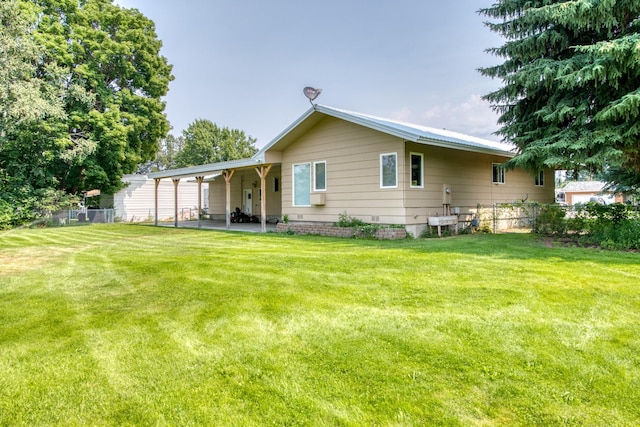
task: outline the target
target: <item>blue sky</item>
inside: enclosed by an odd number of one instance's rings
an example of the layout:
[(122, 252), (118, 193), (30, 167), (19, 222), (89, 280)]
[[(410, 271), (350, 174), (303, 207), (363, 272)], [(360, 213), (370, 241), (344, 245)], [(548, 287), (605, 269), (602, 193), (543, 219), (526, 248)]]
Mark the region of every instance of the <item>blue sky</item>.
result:
[(176, 136), (197, 118), (207, 119), (219, 125), (241, 130), (257, 139), (257, 147), (264, 146), (311, 107), (302, 90), (306, 85), (324, 89), (316, 102), (334, 107), (446, 129), (495, 140), (496, 115), (480, 97), (498, 88), (501, 82), (479, 75), (476, 68), (499, 64), (501, 60), (484, 52), (488, 48), (503, 45), (503, 40), (483, 26), (483, 18), (476, 13), (477, 9), (490, 6), (493, 1), (369, 0), (325, 0), (321, 1), (287, 0), (258, 1), (254, 0), (115, 0), (122, 7), (136, 8), (155, 22), (158, 36), (163, 42), (162, 53), (174, 67), (174, 80), (166, 97), (166, 112)]

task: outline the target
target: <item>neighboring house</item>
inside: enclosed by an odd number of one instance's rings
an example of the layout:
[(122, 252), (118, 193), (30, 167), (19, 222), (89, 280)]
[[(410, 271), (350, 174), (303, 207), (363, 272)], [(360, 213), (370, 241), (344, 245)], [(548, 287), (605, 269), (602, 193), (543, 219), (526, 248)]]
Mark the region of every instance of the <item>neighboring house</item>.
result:
[(250, 159), (187, 168), (150, 174), (153, 179), (197, 177), (218, 173), (223, 174), (209, 182), (209, 211), (214, 218), (224, 219), (236, 207), (265, 219), (281, 219), (285, 214), (290, 222), (335, 223), (341, 214), (359, 218), (368, 223), (403, 225), (416, 236), (425, 228), (429, 217), (472, 212), (480, 205), (523, 200), (554, 203), (554, 174), (552, 170), (539, 171), (535, 176), (522, 170), (503, 170), (500, 165), (514, 156), (510, 146), (453, 132), (395, 121), (320, 105), (315, 105)]
[(604, 191), (605, 183), (600, 181), (570, 181), (562, 188), (556, 191), (556, 198), (557, 202), (566, 204), (570, 206), (580, 203), (586, 203), (592, 201), (596, 201), (605, 204), (609, 204), (619, 202), (624, 202), (623, 196), (609, 191)]
[[(114, 208), (115, 216), (123, 221), (130, 222), (152, 221), (155, 216), (155, 181), (144, 175), (123, 175), (122, 180), (125, 184), (124, 188), (115, 194), (111, 195), (102, 194), (100, 203), (102, 208)], [(178, 214), (180, 218), (188, 219), (197, 215), (198, 197), (198, 183), (184, 180), (179, 182), (178, 197)], [(174, 194), (175, 189), (172, 180), (158, 182), (158, 217), (160, 221), (174, 220), (175, 214)]]

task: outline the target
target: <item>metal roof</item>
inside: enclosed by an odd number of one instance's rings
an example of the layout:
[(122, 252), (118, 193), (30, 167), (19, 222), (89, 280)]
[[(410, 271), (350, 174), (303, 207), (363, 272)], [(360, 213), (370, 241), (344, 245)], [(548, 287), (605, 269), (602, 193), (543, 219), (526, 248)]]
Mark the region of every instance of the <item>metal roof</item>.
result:
[(483, 139), (444, 129), (440, 129), (373, 116), (318, 104), (311, 108), (263, 148), (260, 152), (263, 153), (278, 144), (312, 117), (318, 113), (334, 117), (407, 140), (418, 143), (468, 151), (482, 152), (509, 157), (515, 156), (515, 146), (499, 142)]
[(475, 137), (447, 130), (423, 126), (369, 115), (317, 104), (313, 106), (254, 155), (252, 158), (157, 172), (149, 174), (150, 178), (184, 177), (210, 174), (228, 169), (249, 167), (264, 164), (267, 152), (274, 147), (276, 151), (295, 141), (296, 137), (315, 125), (325, 116), (330, 116), (407, 140), (412, 142), (454, 149), (498, 155), (506, 157), (515, 157), (515, 146)]
[(418, 143), (422, 143), (432, 145), (441, 145), (436, 142), (442, 142), (451, 148), (466, 149), (474, 149), (496, 151), (513, 156), (515, 146), (489, 140), (483, 139), (444, 129), (440, 129), (373, 116), (324, 106), (318, 106), (320, 111), (335, 115), (337, 117), (352, 121), (359, 124)]

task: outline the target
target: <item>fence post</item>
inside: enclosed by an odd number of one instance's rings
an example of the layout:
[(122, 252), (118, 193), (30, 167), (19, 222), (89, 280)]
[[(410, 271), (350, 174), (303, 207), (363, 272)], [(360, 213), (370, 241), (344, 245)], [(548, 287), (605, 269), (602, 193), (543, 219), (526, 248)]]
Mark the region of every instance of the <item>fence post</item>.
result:
[(496, 234), (497, 230), (497, 205), (495, 202), (493, 205), (493, 233)]

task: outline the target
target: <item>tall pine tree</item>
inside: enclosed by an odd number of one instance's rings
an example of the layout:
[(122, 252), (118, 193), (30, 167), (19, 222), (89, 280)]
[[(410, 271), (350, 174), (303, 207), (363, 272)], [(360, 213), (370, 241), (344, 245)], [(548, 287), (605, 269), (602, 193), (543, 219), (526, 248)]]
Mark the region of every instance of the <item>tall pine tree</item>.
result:
[(505, 61), (501, 65), (479, 69), (483, 75), (501, 79), (505, 85), (485, 97), (499, 114), (500, 136), (517, 146), (519, 154), (509, 162), (509, 166), (517, 166), (536, 171), (546, 167), (571, 170), (610, 171), (609, 180), (619, 180), (612, 171), (623, 171), (628, 180), (629, 174), (640, 176), (640, 2), (636, 0), (501, 0), (478, 12), (490, 19), (486, 26), (506, 39), (504, 46), (488, 50)]

